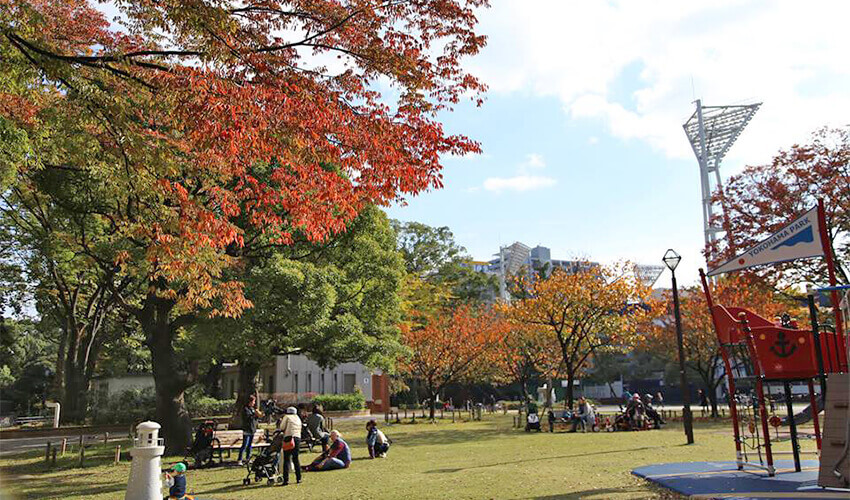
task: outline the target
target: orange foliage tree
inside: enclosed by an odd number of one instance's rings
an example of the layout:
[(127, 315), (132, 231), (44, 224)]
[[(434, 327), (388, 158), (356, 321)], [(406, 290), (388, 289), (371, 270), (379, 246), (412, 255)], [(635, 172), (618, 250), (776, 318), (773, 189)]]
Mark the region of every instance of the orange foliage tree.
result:
[[(704, 293), (701, 287), (695, 286), (680, 291), (680, 308), (682, 323), (686, 367), (698, 376), (704, 391), (711, 404), (712, 416), (717, 417), (717, 390), (724, 378), (725, 372), (718, 346), (718, 342)], [(771, 319), (789, 310), (788, 305), (781, 303), (772, 289), (756, 276), (751, 274), (736, 274), (722, 277), (711, 286), (713, 300), (717, 304), (747, 308), (764, 317)], [(657, 318), (652, 324), (640, 347), (672, 362), (676, 362), (677, 338), (673, 314), (671, 292), (665, 298), (667, 305), (666, 314)]]
[[(0, 75), (0, 150), (4, 151), (0, 185), (26, 186), (41, 205), (54, 203), (73, 211), (80, 225), (104, 225), (101, 241), (68, 242), (100, 268), (117, 273), (116, 281), (131, 280), (138, 295), (120, 303), (140, 323), (151, 351), (157, 395), (157, 413), (169, 451), (182, 451), (190, 438), (191, 426), (182, 396), (195, 377), (174, 346), (199, 311), (235, 317), (251, 305), (235, 272), (266, 256), (268, 249), (321, 243), (342, 232), (366, 205), (383, 205), (441, 185), (441, 156), (479, 151), (478, 144), (464, 136), (445, 132), (439, 117), (466, 96), (478, 102), (485, 86), (462, 68), (461, 60), (478, 52), (487, 39), (475, 33), (475, 8), (487, 6), (486, 0), (396, 1), (392, 0), (116, 1), (110, 3), (120, 14), (112, 24), (93, 0), (15, 0), (0, 2)], [(69, 200), (61, 185), (79, 185), (87, 197)]]
[(521, 386), (523, 401), (529, 397), (527, 386), (530, 380), (536, 375), (546, 379), (558, 376), (562, 364), (562, 360), (559, 346), (553, 337), (543, 329), (519, 324), (512, 324), (507, 330), (501, 343), (497, 344), (496, 369), (495, 381), (505, 383), (517, 383)]
[(648, 304), (651, 290), (640, 283), (630, 266), (589, 266), (571, 274), (557, 268), (548, 278), (521, 285), (527, 292), (525, 296), (504, 307), (507, 317), (516, 325), (534, 328), (550, 337), (558, 347), (567, 381), (567, 401), (570, 406), (573, 402), (573, 383), (595, 353), (605, 350), (623, 349), (632, 343), (639, 327), (653, 311)]
[(410, 356), (402, 360), (400, 367), (401, 371), (421, 382), (430, 397), (430, 419), (434, 418), (437, 397), (444, 388), (450, 384), (460, 382), (478, 382), (489, 378), (498, 352), (496, 348), (504, 337), (507, 324), (496, 312), (488, 309), (463, 305), (453, 309), (447, 309), (416, 324), (402, 324), (402, 335), (404, 343), (411, 351)]

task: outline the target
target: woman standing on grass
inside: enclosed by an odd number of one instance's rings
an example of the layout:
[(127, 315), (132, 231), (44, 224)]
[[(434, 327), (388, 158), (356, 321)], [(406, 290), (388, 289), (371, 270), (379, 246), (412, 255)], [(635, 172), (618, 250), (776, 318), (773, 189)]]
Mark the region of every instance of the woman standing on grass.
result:
[(298, 408), (290, 406), (286, 409), (286, 414), (281, 423), (281, 428), (284, 439), (287, 443), (292, 442), (292, 447), (283, 451), (283, 486), (289, 485), (289, 474), (291, 465), (294, 466), (296, 481), (300, 484), (302, 480), (299, 453), (302, 426), (302, 422), (298, 415)]
[[(251, 394), (241, 412), (241, 419), (243, 435), (242, 443), (239, 452), (237, 464), (241, 466), (250, 459), (253, 439), (257, 429), (257, 424), (258, 418), (263, 415), (256, 407), (256, 397)], [(243, 463), (243, 451), (245, 458)]]

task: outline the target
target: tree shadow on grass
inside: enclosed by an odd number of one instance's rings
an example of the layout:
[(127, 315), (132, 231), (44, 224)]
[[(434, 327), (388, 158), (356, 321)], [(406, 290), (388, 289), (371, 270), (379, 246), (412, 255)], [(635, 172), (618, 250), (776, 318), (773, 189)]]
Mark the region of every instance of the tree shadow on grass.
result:
[(643, 498), (648, 498), (670, 500), (686, 498), (667, 490), (662, 490), (655, 488), (638, 485), (631, 485), (614, 488), (608, 487), (571, 492), (566, 492), (562, 494), (528, 497), (528, 500), (574, 500), (591, 498), (604, 499), (612, 497), (613, 495), (636, 494), (644, 494)]
[[(21, 492), (25, 498), (63, 498), (67, 496), (71, 496), (80, 495), (81, 487), (80, 483), (64, 483), (56, 478), (49, 478), (40, 480), (27, 479), (28, 483), (25, 489)], [(126, 484), (122, 483), (115, 483), (106, 485), (85, 487), (85, 496), (93, 495), (122, 492), (126, 491)]]
[(407, 446), (453, 444), (496, 439), (501, 438), (512, 433), (499, 429), (477, 429), (456, 429), (434, 430), (417, 434), (410, 436), (403, 435), (393, 438), (394, 445)]
[[(198, 493), (196, 496), (206, 498), (207, 495), (211, 495), (238, 492), (236, 491), (245, 492), (254, 489), (259, 489), (261, 488), (268, 489), (269, 493), (276, 492), (281, 495), (286, 490), (277, 485), (273, 486), (266, 485), (266, 479), (256, 484), (252, 481), (251, 485), (245, 486), (240, 479), (231, 483), (228, 481), (219, 481), (215, 483), (209, 483), (204, 485), (207, 486), (214, 484), (229, 483), (225, 485), (214, 489), (208, 489)], [(337, 470), (321, 471), (321, 477), (324, 478), (334, 473), (342, 473), (348, 469), (335, 469)], [(317, 472), (304, 472), (304, 480), (306, 481), (317, 474)], [(294, 471), (290, 477), (294, 482)]]
[(533, 462), (542, 461), (557, 460), (569, 458), (583, 458), (597, 455), (618, 454), (628, 453), (656, 449), (669, 448), (669, 445), (661, 445), (657, 446), (648, 446), (636, 448), (610, 450), (586, 453), (585, 452), (558, 456), (533, 458), (513, 461), (500, 462), (466, 467), (436, 469), (424, 472), (427, 473), (454, 473), (468, 470), (486, 468), (507, 465), (523, 464)]

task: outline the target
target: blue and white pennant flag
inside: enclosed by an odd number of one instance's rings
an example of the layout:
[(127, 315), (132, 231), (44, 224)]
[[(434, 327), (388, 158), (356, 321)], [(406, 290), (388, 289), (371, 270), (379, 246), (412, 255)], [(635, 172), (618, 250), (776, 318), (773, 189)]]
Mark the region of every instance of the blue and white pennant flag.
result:
[(816, 206), (772, 235), (730, 260), (709, 271), (707, 275), (712, 276), (760, 265), (824, 256), (825, 252), (821, 243), (819, 221)]

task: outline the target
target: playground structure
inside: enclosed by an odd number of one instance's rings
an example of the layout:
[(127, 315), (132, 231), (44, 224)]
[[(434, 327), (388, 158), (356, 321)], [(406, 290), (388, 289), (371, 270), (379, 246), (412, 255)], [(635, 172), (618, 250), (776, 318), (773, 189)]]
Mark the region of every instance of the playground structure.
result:
[[(774, 455), (789, 453), (793, 455), (794, 471), (801, 472), (798, 424), (811, 420), (817, 451), (812, 452), (821, 458), (819, 486), (850, 488), (850, 411), (847, 394), (850, 383), (848, 340), (845, 333), (850, 286), (838, 286), (823, 201), (819, 200), (817, 206), (759, 243), (706, 273), (700, 268), (700, 275), (725, 368), (738, 471), (748, 466), (766, 470), (770, 477), (776, 474)], [(745, 308), (713, 303), (707, 277), (750, 267), (822, 256), (826, 262), (830, 286), (816, 290), (809, 288), (807, 296), (811, 330), (802, 330), (787, 314), (776, 321), (770, 321)], [(808, 385), (809, 407), (800, 414), (794, 414), (791, 385), (795, 381)], [(834, 320), (832, 325), (819, 323), (817, 305), (820, 293), (829, 294), (833, 308)], [(784, 419), (776, 415), (771, 392), (773, 385), (781, 385), (787, 414)], [(773, 445), (784, 440), (779, 434), (779, 427), (784, 424), (789, 426), (790, 452), (776, 451)], [(829, 405), (826, 415), (828, 447), (826, 455), (821, 454), (824, 444), (819, 413)], [(835, 388), (828, 394), (828, 379)], [(775, 437), (771, 438), (770, 425), (776, 429)], [(839, 292), (845, 293), (845, 301), (839, 301)], [(817, 396), (816, 385), (823, 399)]]
[[(775, 474), (774, 455), (782, 454), (773, 447), (779, 441), (778, 429), (783, 420), (772, 411), (771, 386), (778, 383), (782, 386), (787, 414), (785, 421), (790, 428), (791, 452), (796, 472), (801, 471), (799, 439), (797, 424), (792, 405), (791, 382), (805, 382), (808, 386), (810, 412), (818, 451), (813, 453), (819, 454), (822, 446), (818, 400), (815, 387), (819, 386), (821, 393), (825, 392), (827, 374), (848, 373), (848, 358), (846, 337), (841, 332), (797, 329), (795, 322), (785, 319), (777, 324), (741, 307), (728, 307), (713, 303), (704, 273), (700, 273), (717, 335), (721, 355), (727, 375), (730, 412), (732, 419), (738, 469), (748, 466), (765, 469), (771, 477)], [(769, 427), (776, 428), (776, 433), (772, 438)], [(812, 324), (817, 326), (817, 319), (813, 318)]]

